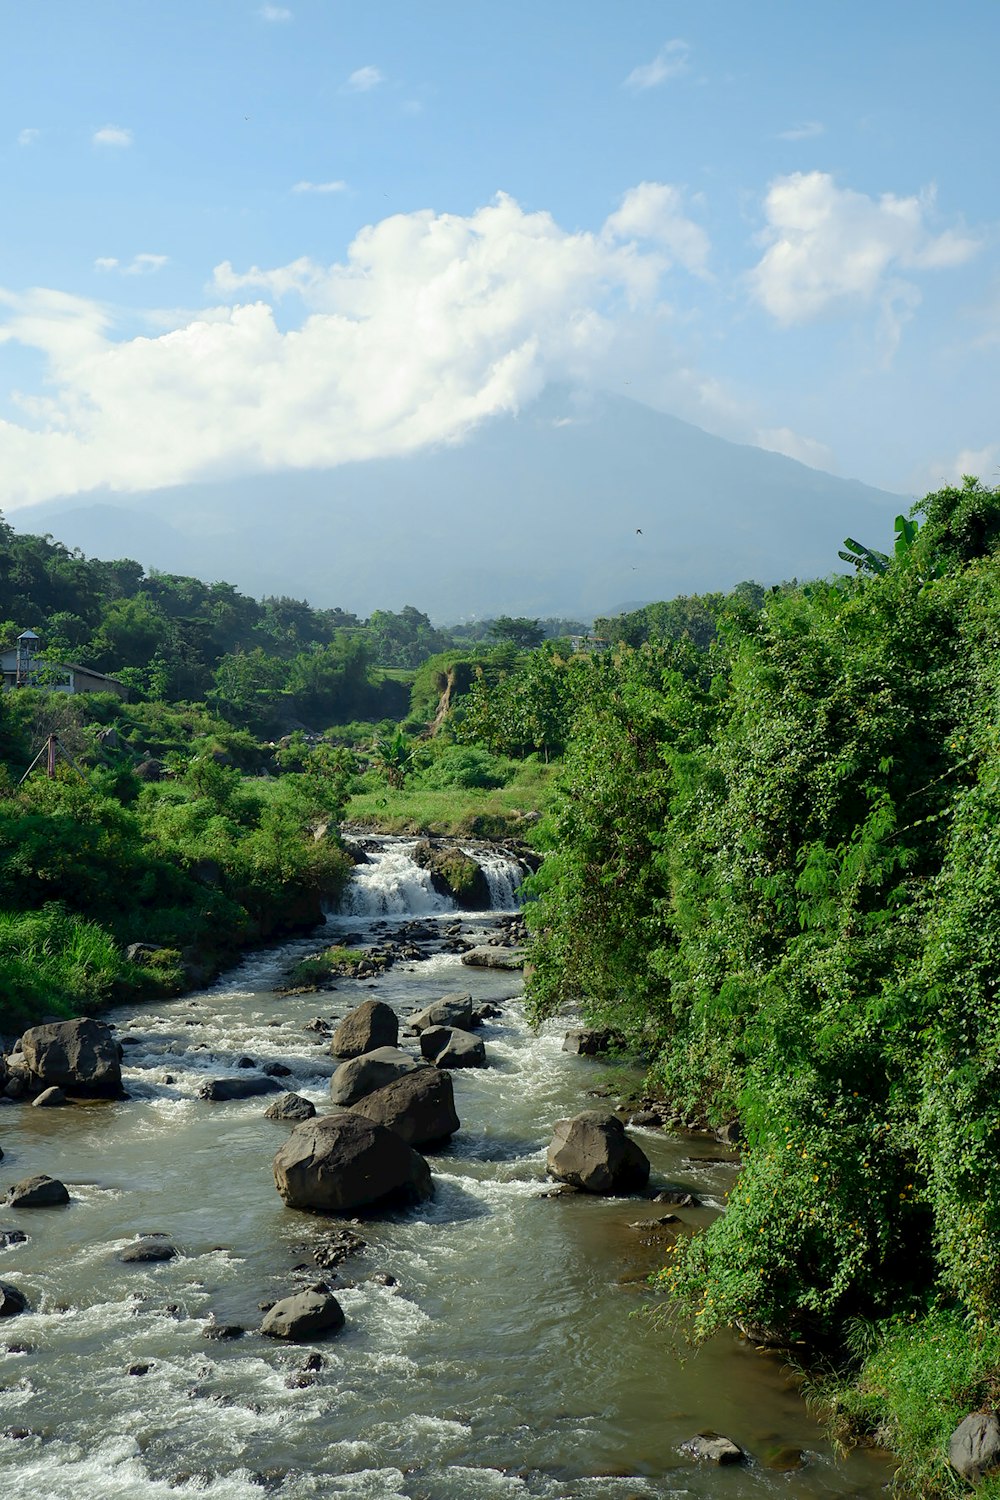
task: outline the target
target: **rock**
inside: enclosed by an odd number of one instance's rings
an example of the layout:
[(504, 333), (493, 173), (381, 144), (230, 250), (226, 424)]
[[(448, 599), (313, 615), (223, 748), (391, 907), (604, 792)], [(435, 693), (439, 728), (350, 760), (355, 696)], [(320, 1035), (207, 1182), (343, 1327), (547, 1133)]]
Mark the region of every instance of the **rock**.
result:
[(28, 1091), (23, 1077), (16, 1075), (10, 1075), (4, 1087), (4, 1094), (7, 1099), (15, 1102), (24, 1098)]
[(350, 1012), (341, 1022), (334, 1033), (329, 1050), (333, 1056), (347, 1059), (356, 1057), (382, 1047), (394, 1048), (398, 1045), (399, 1025), (397, 1014), (389, 1005), (377, 1000), (368, 1000)]
[(41, 1091), (56, 1085), (72, 1095), (121, 1097), (121, 1071), (119, 1051), (110, 1027), (106, 1023), (87, 1018), (30, 1027), (21, 1037), (21, 1045), (28, 1082), (32, 1091)]
[(457, 1027), (468, 1030), (472, 1025), (474, 1020), (472, 995), (468, 993), (456, 992), (446, 994), (410, 1018), (409, 1023), (412, 1030), (419, 1033), (431, 1027)]
[(28, 1307), (27, 1298), (15, 1287), (9, 1283), (0, 1280), (0, 1318), (6, 1318), (18, 1315), (26, 1311)]
[(207, 1081), (200, 1086), (198, 1093), (200, 1098), (214, 1102), (226, 1102), (271, 1093), (282, 1092), (280, 1083), (274, 1078), (260, 1074), (246, 1074), (241, 1077), (224, 1078)]
[(63, 1183), (44, 1174), (38, 1174), (15, 1183), (9, 1190), (6, 1201), (9, 1207), (25, 1208), (62, 1205), (69, 1202), (69, 1194)]
[(977, 1412), (966, 1417), (953, 1432), (948, 1443), (948, 1458), (951, 1466), (964, 1478), (973, 1482), (1000, 1464), (1000, 1416), (995, 1412)]
[(147, 1361), (132, 1363), (126, 1370), (127, 1375), (137, 1377), (147, 1375), (153, 1366), (151, 1362)]
[(446, 1139), (459, 1129), (460, 1123), (455, 1111), (452, 1082), (449, 1076), (435, 1068), (426, 1067), (412, 1070), (379, 1089), (366, 1095), (352, 1107), (353, 1111), (393, 1131), (415, 1149)]
[(292, 1069), (286, 1065), (278, 1061), (274, 1061), (264, 1065), (262, 1071), (268, 1076), (276, 1078), (286, 1078), (292, 1076)]
[(121, 1263), (130, 1264), (163, 1262), (175, 1258), (178, 1252), (173, 1244), (162, 1235), (142, 1235), (134, 1242), (125, 1247), (119, 1254), (118, 1259)]
[(733, 1120), (717, 1130), (716, 1135), (720, 1142), (729, 1145), (737, 1145), (743, 1141), (743, 1129), (739, 1120)]
[(37, 1108), (56, 1107), (66, 1104), (66, 1095), (60, 1088), (53, 1086), (46, 1089), (33, 1100), (33, 1107)]
[(204, 1326), (201, 1331), (201, 1337), (213, 1341), (228, 1341), (237, 1339), (243, 1336), (245, 1329), (240, 1325), (225, 1325), (212, 1322)]
[(706, 1431), (696, 1435), (679, 1446), (680, 1450), (699, 1460), (710, 1462), (719, 1465), (727, 1465), (741, 1462), (744, 1457), (742, 1450), (730, 1439), (711, 1431)]
[(516, 970), (523, 969), (526, 956), (523, 950), (510, 948), (500, 948), (488, 946), (480, 946), (471, 949), (461, 955), (461, 963), (468, 966), (492, 968), (503, 970)]
[(97, 742), (104, 750), (117, 751), (123, 748), (123, 740), (117, 729), (112, 726), (107, 726), (99, 731), (97, 735)]
[(320, 1269), (331, 1270), (340, 1265), (351, 1256), (359, 1253), (365, 1249), (367, 1243), (359, 1234), (348, 1228), (343, 1228), (326, 1237), (312, 1249), (313, 1261)]
[(625, 1194), (641, 1189), (649, 1179), (650, 1163), (644, 1152), (625, 1132), (621, 1122), (616, 1116), (592, 1109), (556, 1123), (547, 1154), (547, 1169), (553, 1177), (589, 1192), (601, 1194)]
[(438, 894), (451, 898), (461, 910), (487, 910), (491, 904), (489, 883), (483, 870), (474, 858), (455, 846), (436, 846), (428, 840), (421, 840), (409, 855), (418, 866), (428, 871), (432, 886)]
[(265, 1118), (277, 1121), (290, 1121), (296, 1123), (316, 1116), (316, 1109), (312, 1102), (293, 1092), (285, 1092), (265, 1110)]
[(146, 966), (150, 963), (154, 956), (162, 951), (159, 946), (145, 942), (138, 941), (130, 944), (126, 947), (125, 956), (128, 962), (142, 966)]
[(439, 1068), (486, 1067), (485, 1045), (482, 1040), (469, 1032), (458, 1028), (429, 1027), (420, 1035), (420, 1045), (423, 1056), (434, 1063)]
[(653, 1202), (668, 1203), (683, 1207), (695, 1207), (700, 1206), (700, 1201), (695, 1194), (684, 1188), (668, 1188), (658, 1192), (654, 1195)]
[(426, 1065), (398, 1048), (382, 1047), (342, 1063), (333, 1074), (330, 1084), (331, 1099), (334, 1104), (346, 1107), (356, 1103), (359, 1099), (408, 1072)]
[(10, 1229), (0, 1228), (0, 1248), (6, 1248), (14, 1244), (26, 1242), (28, 1237), (24, 1232), (17, 1229)]
[(565, 1035), (562, 1050), (573, 1055), (590, 1056), (598, 1056), (622, 1045), (622, 1038), (610, 1029), (583, 1028), (568, 1031)]
[(142, 761), (135, 767), (134, 774), (140, 780), (146, 782), (158, 782), (163, 779), (164, 767), (162, 762), (154, 757)]
[(431, 1175), (426, 1162), (396, 1133), (356, 1112), (342, 1109), (296, 1126), (273, 1160), (275, 1186), (288, 1207), (341, 1216), (397, 1196), (419, 1201), (433, 1194)]
[(344, 1314), (339, 1302), (332, 1294), (309, 1290), (285, 1298), (276, 1303), (264, 1317), (260, 1332), (269, 1337), (299, 1342), (308, 1340), (321, 1334), (336, 1332), (344, 1326)]
[(640, 1110), (630, 1115), (629, 1124), (634, 1126), (648, 1128), (662, 1128), (662, 1118), (658, 1113), (648, 1110)]
[(252, 1069), (256, 1068), (257, 1064), (254, 1058), (247, 1056), (241, 1056), (236, 1063), (237, 1068), (244, 1069)]

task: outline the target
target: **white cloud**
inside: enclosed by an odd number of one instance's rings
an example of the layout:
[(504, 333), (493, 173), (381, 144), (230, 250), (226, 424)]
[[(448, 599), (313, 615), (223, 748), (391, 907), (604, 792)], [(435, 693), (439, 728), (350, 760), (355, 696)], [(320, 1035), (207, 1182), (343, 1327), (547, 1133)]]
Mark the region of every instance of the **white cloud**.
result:
[(360, 68), (351, 73), (346, 82), (345, 87), (351, 92), (364, 92), (372, 90), (384, 81), (384, 76), (377, 67), (369, 65)]
[(767, 429), (758, 429), (755, 435), (755, 446), (792, 458), (810, 467), (832, 473), (838, 472), (834, 453), (828, 446), (816, 440), (801, 435), (786, 427)]
[(131, 146), (133, 138), (131, 130), (111, 124), (107, 124), (94, 132), (92, 139), (93, 144), (102, 146), (127, 147)]
[(644, 182), (625, 193), (620, 209), (606, 220), (605, 232), (615, 239), (642, 239), (656, 242), (666, 250), (673, 261), (696, 274), (705, 274), (710, 242), (705, 231), (683, 213), (683, 198), (679, 189), (667, 184)]
[(1000, 480), (1000, 443), (993, 443), (979, 449), (964, 448), (951, 458), (933, 460), (914, 475), (912, 487), (915, 493), (922, 494), (949, 485), (960, 485), (965, 474), (980, 478), (984, 484), (996, 485)]
[(331, 194), (344, 192), (347, 188), (346, 182), (339, 180), (318, 183), (306, 180), (302, 180), (293, 185), (292, 192), (299, 194), (305, 193), (324, 194)]
[(691, 49), (688, 43), (680, 39), (672, 39), (666, 43), (652, 61), (638, 66), (631, 71), (624, 81), (624, 86), (637, 91), (644, 91), (689, 71)]
[(257, 12), (266, 23), (283, 23), (292, 20), (292, 11), (287, 7), (270, 4), (262, 4)]
[(39, 129), (31, 127), (22, 129), (18, 134), (17, 139), (18, 146), (29, 146), (37, 142), (41, 133)]
[(979, 241), (954, 229), (933, 235), (926, 222), (933, 207), (933, 194), (902, 198), (886, 192), (877, 199), (837, 185), (829, 174), (816, 171), (781, 177), (772, 183), (764, 203), (767, 228), (762, 237), (768, 248), (749, 277), (754, 298), (783, 325), (806, 322), (842, 305), (879, 303), (886, 336), (898, 338), (899, 327), (919, 301), (919, 290), (898, 273), (959, 266), (979, 250)]
[(95, 269), (103, 272), (118, 271), (123, 274), (136, 276), (152, 274), (163, 268), (170, 261), (167, 255), (144, 252), (138, 254), (127, 264), (122, 264), (117, 257), (98, 257), (94, 263)]
[(792, 142), (817, 138), (825, 133), (825, 126), (819, 121), (805, 121), (778, 133), (778, 139)]
[[(5, 477), (5, 509), (56, 494), (82, 491), (104, 484), (125, 489), (163, 486), (214, 473), (332, 465), (456, 440), (492, 413), (516, 410), (552, 379), (574, 380), (604, 369), (624, 303), (635, 323), (661, 316), (660, 281), (670, 262), (658, 242), (663, 216), (639, 214), (637, 204), (661, 204), (669, 222), (678, 216), (676, 199), (644, 183), (599, 232), (567, 232), (545, 212), (528, 213), (504, 194), (468, 216), (423, 211), (392, 216), (359, 231), (342, 262), (323, 265), (304, 257), (283, 267), (238, 271), (225, 262), (215, 270), (216, 306), (183, 316), (156, 336), (116, 337), (102, 305), (48, 291), (0, 294), (0, 338), (29, 346), (47, 357), (45, 395), (12, 394), (24, 421), (0, 423), (0, 465)], [(291, 290), (303, 297), (306, 312), (296, 327), (280, 328), (268, 300)]]

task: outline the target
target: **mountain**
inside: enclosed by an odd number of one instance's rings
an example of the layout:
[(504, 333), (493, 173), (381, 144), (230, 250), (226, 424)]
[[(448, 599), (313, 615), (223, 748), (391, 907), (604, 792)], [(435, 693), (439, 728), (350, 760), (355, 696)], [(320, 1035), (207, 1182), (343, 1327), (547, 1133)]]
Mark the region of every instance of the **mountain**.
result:
[(285, 594), (359, 612), (414, 603), (439, 622), (500, 613), (590, 618), (626, 598), (667, 598), (679, 593), (726, 588), (747, 577), (766, 582), (826, 575), (841, 568), (836, 553), (848, 534), (882, 549), (891, 539), (893, 517), (909, 504), (900, 497), (812, 469), (778, 454), (725, 441), (688, 423), (619, 396), (602, 395), (582, 401), (563, 388), (552, 388), (522, 413), (486, 421), (461, 443), (322, 471), (305, 470), (199, 482), (144, 493), (98, 492), (36, 504), (13, 514), (19, 532), (47, 532), (95, 557), (131, 556), (148, 567), (230, 581), (252, 595)]

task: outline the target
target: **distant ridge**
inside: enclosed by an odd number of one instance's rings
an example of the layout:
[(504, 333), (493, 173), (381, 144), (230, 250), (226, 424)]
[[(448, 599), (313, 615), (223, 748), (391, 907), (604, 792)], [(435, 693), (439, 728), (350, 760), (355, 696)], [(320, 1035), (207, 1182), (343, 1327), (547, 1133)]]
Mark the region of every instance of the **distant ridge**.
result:
[(486, 421), (461, 444), (321, 471), (305, 470), (201, 482), (140, 493), (98, 491), (20, 509), (8, 518), (19, 532), (46, 532), (94, 557), (132, 556), (147, 567), (229, 581), (255, 596), (286, 594), (363, 613), (413, 603), (439, 621), (500, 613), (589, 617), (627, 598), (661, 599), (680, 593), (727, 588), (751, 576), (765, 583), (841, 571), (837, 552), (847, 534), (881, 547), (890, 539), (894, 514), (910, 505), (907, 499), (813, 469), (778, 454), (725, 441), (681, 420), (617, 395), (577, 398), (564, 388), (552, 388), (522, 413)]

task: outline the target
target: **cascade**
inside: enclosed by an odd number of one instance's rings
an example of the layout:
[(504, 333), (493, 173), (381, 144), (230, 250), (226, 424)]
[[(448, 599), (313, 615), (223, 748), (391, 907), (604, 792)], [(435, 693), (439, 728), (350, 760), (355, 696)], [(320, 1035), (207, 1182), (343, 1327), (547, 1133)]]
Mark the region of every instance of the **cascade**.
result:
[(455, 911), (454, 901), (434, 891), (428, 872), (415, 864), (412, 858), (415, 841), (401, 842), (385, 840), (368, 853), (368, 863), (357, 866), (350, 884), (342, 895), (340, 913), (364, 920), (374, 920), (387, 915), (431, 915)]
[(485, 876), (490, 890), (490, 910), (508, 912), (517, 911), (521, 907), (520, 890), (524, 877), (522, 867), (510, 856), (495, 850), (475, 849), (463, 850), (477, 861)]

